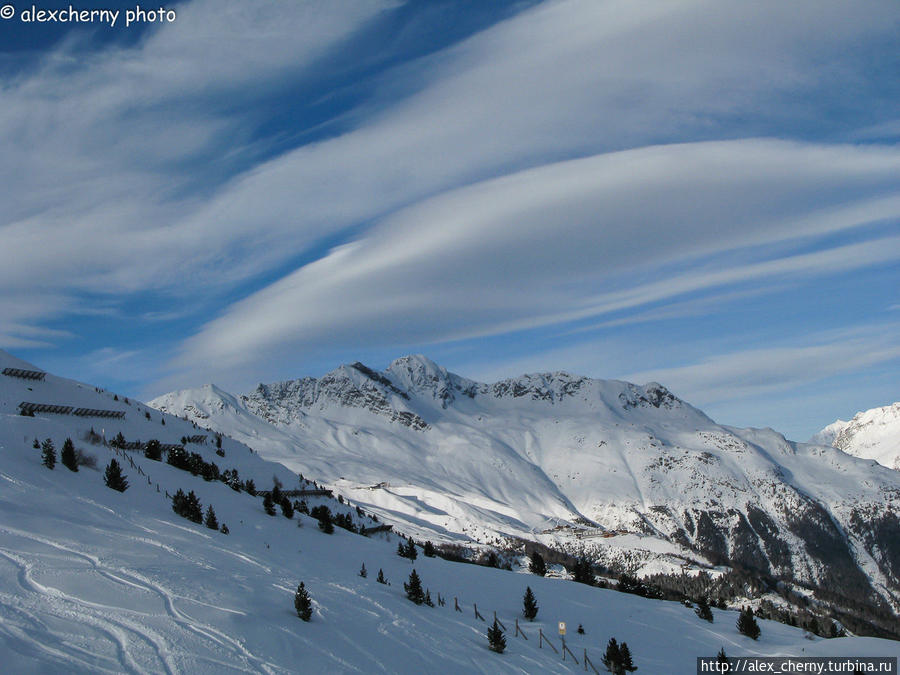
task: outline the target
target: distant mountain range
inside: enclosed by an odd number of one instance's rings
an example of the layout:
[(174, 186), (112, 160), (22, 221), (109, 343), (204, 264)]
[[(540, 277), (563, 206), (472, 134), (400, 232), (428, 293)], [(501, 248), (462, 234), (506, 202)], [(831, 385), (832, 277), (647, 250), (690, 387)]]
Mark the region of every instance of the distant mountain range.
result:
[(858, 413), (849, 421), (838, 420), (824, 428), (810, 439), (811, 443), (830, 445), (854, 456), (867, 459), (873, 459), (883, 465), (900, 471), (900, 402), (896, 402), (891, 405), (872, 409)]
[[(590, 380), (561, 373), (527, 376), (490, 385), (459, 378), (421, 357), (402, 358), (380, 374), (357, 363), (320, 378), (273, 385), (239, 398), (211, 386), (169, 397), (190, 419), (179, 418), (104, 389), (55, 376), (0, 350), (0, 649), (8, 672), (293, 672), (298, 669), (327, 672), (425, 672), (437, 664), (455, 672), (571, 672), (558, 653), (509, 631), (503, 657), (490, 653), (474, 604), (486, 615), (554, 640), (558, 620), (585, 627), (566, 638), (574, 654), (599, 662), (610, 636), (628, 643), (641, 672), (694, 672), (697, 658), (726, 647), (729, 655), (898, 656), (898, 642), (868, 637), (821, 639), (811, 633), (897, 636), (896, 615), (884, 609), (896, 599), (894, 514), (898, 473), (827, 447), (789, 443), (772, 431), (722, 428), (660, 386)], [(675, 571), (640, 582), (603, 570), (602, 589), (571, 581), (574, 560), (546, 548), (548, 577), (531, 574), (521, 538), (582, 554), (633, 572)], [(414, 566), (437, 606), (414, 605), (404, 594), (403, 583)], [(296, 501), (296, 511), (268, 514), (262, 492), (278, 485)], [(758, 642), (737, 633), (737, 608), (752, 605), (763, 630)], [(312, 623), (298, 619), (292, 600), (301, 580), (313, 598)], [(532, 587), (541, 608), (535, 623), (521, 621), (524, 587)], [(130, 484), (124, 493), (104, 484), (114, 459)], [(710, 598), (715, 623), (708, 623), (683, 603)], [(396, 551), (412, 533), (422, 554), (412, 565)], [(66, 439), (72, 439), (80, 470), (73, 472), (61, 462)], [(336, 530), (327, 535), (311, 515), (328, 507)], [(176, 509), (179, 495), (203, 508), (203, 518)], [(312, 465), (331, 472), (335, 497), (322, 487)], [(773, 573), (819, 585), (815, 592), (771, 578)], [(482, 564), (462, 564), (424, 555), (429, 538), (440, 556)], [(249, 443), (206, 430), (211, 426), (231, 428)], [(166, 448), (157, 461), (145, 445), (153, 439)], [(61, 456), (52, 471), (45, 465), (51, 444)]]
[[(592, 379), (561, 372), (526, 375), (490, 384), (465, 379), (421, 356), (407, 356), (378, 373), (360, 363), (342, 366), (324, 376), (260, 385), (247, 395), (235, 396), (210, 385), (160, 396), (151, 405), (227, 434), (293, 470), (317, 477), (354, 502), (431, 538), (494, 543), (523, 539), (592, 556), (596, 561), (643, 574), (689, 566), (733, 565), (773, 579), (789, 580), (876, 605), (900, 608), (900, 473), (823, 444), (792, 443), (772, 429), (744, 429), (722, 426), (657, 383), (642, 385)], [(875, 427), (851, 422), (835, 433), (835, 444)]]

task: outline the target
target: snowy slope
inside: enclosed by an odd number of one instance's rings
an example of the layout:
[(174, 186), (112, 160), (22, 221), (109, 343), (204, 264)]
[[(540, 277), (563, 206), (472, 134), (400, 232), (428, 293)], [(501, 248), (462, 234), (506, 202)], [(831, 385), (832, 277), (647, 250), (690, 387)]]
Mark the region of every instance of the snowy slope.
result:
[(642, 572), (677, 570), (686, 560), (698, 565), (728, 562), (765, 574), (875, 600), (876, 594), (897, 608), (900, 604), (900, 524), (894, 506), (900, 498), (900, 475), (831, 448), (790, 442), (773, 430), (722, 427), (657, 383), (640, 386), (555, 373), (528, 375), (492, 384), (477, 383), (453, 374), (422, 356), (400, 358), (379, 374), (359, 363), (340, 367), (327, 376), (263, 385), (244, 397), (220, 396), (210, 387), (173, 393), (151, 402), (158, 409), (188, 415), (247, 443), (263, 455), (296, 471), (319, 477), (346, 496), (424, 536), (494, 542), (511, 536), (589, 553), (597, 560)]
[(838, 420), (815, 435), (811, 441), (830, 445), (856, 457), (872, 459), (889, 468), (900, 470), (900, 401), (891, 405), (872, 409), (858, 413), (848, 422)]
[[(126, 410), (124, 421), (106, 421), (106, 432), (175, 442), (194, 425), (153, 411), (149, 422), (140, 403), (113, 400), (112, 394), (48, 375), (42, 384), (0, 376), (0, 648), (6, 673), (110, 672), (224, 673), (229, 672), (357, 672), (564, 673), (582, 669), (536, 644), (537, 628), (555, 637), (557, 620), (585, 626), (585, 636), (569, 631), (568, 645), (580, 659), (585, 649), (597, 665), (609, 636), (628, 642), (641, 673), (693, 673), (697, 655), (712, 655), (723, 645), (729, 655), (900, 655), (899, 643), (869, 638), (817, 639), (777, 622), (761, 621), (762, 637), (758, 643), (736, 633), (736, 612), (716, 610), (713, 625), (699, 620), (690, 608), (551, 579), (419, 557), (414, 565), (435, 598), (438, 592), (450, 599), (446, 608), (415, 606), (404, 598), (401, 581), (409, 575), (411, 564), (395, 555), (396, 536), (366, 538), (337, 529), (334, 535), (322, 534), (309, 517), (266, 517), (259, 499), (133, 453), (125, 471), (132, 486), (123, 494), (104, 487), (101, 469), (116, 452), (103, 444), (92, 445), (80, 439), (91, 423), (68, 415), (19, 416), (12, 411), (20, 398)], [(541, 609), (535, 624), (522, 622), (529, 641), (507, 634), (508, 651), (500, 656), (487, 650), (484, 623), (473, 617), (472, 602), (489, 618), (494, 611), (510, 628), (520, 611), (525, 585), (533, 587)], [(226, 437), (224, 459), (214, 454), (212, 444), (195, 446), (205, 459), (236, 465), (263, 486), (277, 473), (287, 489), (298, 484), (297, 477)], [(58, 464), (53, 471), (43, 468), (32, 438), (53, 438), (58, 448), (67, 435), (98, 460), (98, 471), (83, 467), (75, 474)], [(211, 504), (231, 531), (227, 536), (175, 516), (164, 493), (179, 488), (196, 491), (204, 505)], [(292, 593), (302, 579), (315, 600), (313, 622), (303, 624), (293, 611)], [(373, 578), (380, 567), (392, 584), (378, 585)], [(366, 579), (356, 574), (363, 562), (372, 573)], [(0, 368), (13, 361), (0, 351)], [(465, 612), (452, 610), (455, 596)]]

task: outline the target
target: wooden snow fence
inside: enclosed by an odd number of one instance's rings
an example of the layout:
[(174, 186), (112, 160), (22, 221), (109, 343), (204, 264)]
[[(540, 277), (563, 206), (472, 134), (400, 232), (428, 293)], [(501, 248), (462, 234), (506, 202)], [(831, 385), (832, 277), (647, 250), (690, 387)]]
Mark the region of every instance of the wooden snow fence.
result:
[(17, 368), (8, 367), (3, 369), (2, 374), (7, 376), (38, 381), (43, 381), (45, 377), (46, 373), (42, 371), (29, 370)]
[(64, 414), (64, 415), (71, 414), (84, 417), (124, 418), (126, 412), (118, 410), (106, 410), (85, 408), (55, 404), (38, 403), (23, 401), (18, 406), (20, 413), (27, 414), (41, 413)]
[(22, 401), (18, 406), (20, 412), (25, 414), (42, 413), (62, 414), (65, 415), (70, 414), (74, 408), (72, 406), (27, 402)]
[(362, 527), (360, 534), (367, 536), (371, 534), (384, 531), (389, 532), (391, 531), (393, 526), (390, 524), (382, 524), (377, 526), (371, 527)]
[(73, 415), (85, 417), (117, 418), (125, 418), (125, 412), (120, 410), (110, 410), (83, 408), (76, 408), (72, 413)]

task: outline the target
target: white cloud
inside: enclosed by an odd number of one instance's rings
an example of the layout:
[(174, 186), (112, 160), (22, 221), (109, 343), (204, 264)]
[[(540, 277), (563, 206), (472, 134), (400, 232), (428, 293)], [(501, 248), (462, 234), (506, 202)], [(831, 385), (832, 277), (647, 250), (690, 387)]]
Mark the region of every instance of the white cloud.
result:
[[(882, 194), (896, 191), (900, 151), (803, 145), (770, 141), (737, 141), (645, 148), (542, 167), (448, 193), (396, 213), (359, 240), (338, 249), (237, 304), (186, 343), (181, 366), (210, 360), (230, 368), (266, 359), (261, 354), (307, 348), (322, 341), (341, 346), (358, 342), (363, 334), (368, 345), (440, 341), (498, 333), (593, 316), (690, 293), (755, 280), (812, 276), (890, 262), (900, 257), (900, 240), (895, 237), (726, 266), (719, 262), (643, 284), (635, 281), (665, 263), (783, 241), (796, 236), (828, 233), (900, 215), (900, 199)], [(850, 200), (823, 211), (821, 194)]]
[(636, 382), (659, 381), (693, 403), (701, 405), (719, 403), (787, 390), (845, 373), (863, 370), (872, 366), (900, 359), (900, 343), (897, 339), (899, 324), (858, 329), (841, 336), (810, 337), (801, 344), (753, 349), (716, 355), (692, 364), (628, 373), (624, 378)]
[[(323, 237), (455, 186), (548, 160), (643, 144), (656, 139), (710, 134), (728, 126), (730, 116), (782, 105), (784, 92), (835, 80), (827, 64), (841, 62), (857, 41), (886, 30), (897, 11), (893, 2), (872, 3), (865, 13), (839, 2), (761, 2), (735, 8), (718, 2), (638, 3), (573, 0), (544, 3), (428, 59), (384, 76), (387, 85), (417, 83), (421, 91), (401, 102), (378, 101), (378, 114), (344, 135), (298, 149), (257, 166), (211, 193), (192, 173), (248, 142), (247, 121), (232, 101), (286, 87), (391, 3), (373, 1), (223, 4), (209, 0), (195, 0), (180, 7), (177, 22), (153, 33), (140, 45), (87, 55), (66, 51), (51, 54), (37, 70), (2, 84), (0, 197), (7, 208), (0, 232), (3, 241), (0, 290), (35, 283), (34, 269), (45, 270), (40, 282), (46, 289), (84, 290), (120, 295), (145, 290), (212, 292), (268, 270)], [(34, 318), (55, 314), (35, 304)], [(845, 79), (862, 76), (851, 68)]]
[[(310, 67), (380, 12), (396, 4), (392, 1), (359, 0), (337, 3), (320, 0), (298, 3), (249, 2), (226, 6), (210, 0), (195, 0), (178, 6), (178, 21), (151, 32), (137, 45), (92, 51), (71, 40), (19, 74), (0, 79), (4, 106), (0, 107), (0, 240), (0, 295), (15, 295), (27, 310), (18, 313), (19, 320), (31, 322), (79, 310), (79, 292), (85, 290), (117, 297), (144, 290), (181, 288), (192, 276), (205, 276), (206, 287), (219, 285), (208, 268), (205, 275), (193, 272), (192, 261), (209, 266), (221, 259), (215, 221), (184, 223), (185, 216), (197, 210), (222, 159), (246, 142), (250, 130), (235, 101), (249, 108), (285, 78), (300, 83)], [(235, 233), (221, 239), (223, 248), (235, 244)], [(0, 316), (0, 333), (11, 318)]]

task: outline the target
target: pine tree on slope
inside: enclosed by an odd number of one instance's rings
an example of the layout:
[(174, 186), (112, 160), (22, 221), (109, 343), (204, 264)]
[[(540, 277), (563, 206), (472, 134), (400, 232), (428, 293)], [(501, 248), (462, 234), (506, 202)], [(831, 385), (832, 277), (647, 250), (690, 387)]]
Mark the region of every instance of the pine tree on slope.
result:
[(112, 489), (123, 492), (127, 489), (129, 485), (125, 475), (122, 473), (121, 468), (116, 459), (112, 458), (105, 471), (104, 478), (105, 484)]
[(408, 599), (418, 605), (423, 604), (425, 598), (420, 579), (414, 568), (409, 577), (408, 583), (404, 582), (404, 589)]
[(706, 599), (702, 597), (702, 599), (698, 601), (696, 610), (695, 611), (698, 617), (702, 619), (711, 623), (713, 622), (714, 618), (709, 605)]
[(204, 523), (206, 527), (210, 529), (217, 530), (219, 526), (215, 512), (212, 505), (210, 504), (207, 509)]
[(312, 605), (310, 597), (306, 590), (303, 581), (299, 585), (295, 594), (294, 603), (299, 619), (300, 618), (304, 621), (308, 622), (311, 620), (312, 610)]
[(61, 451), (60, 459), (63, 465), (74, 472), (78, 471), (77, 459), (73, 443), (71, 438), (66, 438)]
[(531, 555), (529, 567), (530, 572), (539, 576), (546, 576), (546, 566), (543, 557), (535, 550)]
[(496, 617), (492, 626), (488, 628), (487, 635), (490, 649), (498, 653), (502, 653), (506, 647), (506, 642), (504, 633), (498, 624)]
[(759, 637), (761, 632), (759, 626), (754, 617), (752, 609), (748, 608), (744, 608), (741, 612), (737, 621), (737, 627), (740, 633), (745, 635), (756, 641)]
[(529, 621), (533, 621), (537, 614), (539, 609), (534, 595), (530, 587), (527, 587), (523, 602), (523, 614)]
[(42, 461), (43, 465), (50, 469), (54, 469), (56, 462), (56, 452), (52, 440), (48, 438), (41, 444), (42, 454)]
[(637, 670), (637, 668), (633, 663), (632, 657), (627, 643), (623, 641), (620, 646), (620, 668), (622, 672), (632, 672)]
[(615, 638), (610, 638), (605, 652), (602, 658), (603, 665), (612, 673), (619, 673), (621, 664), (621, 654), (619, 646)]

